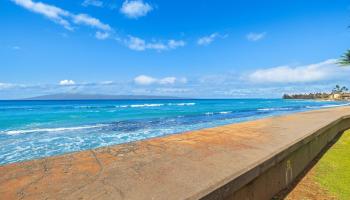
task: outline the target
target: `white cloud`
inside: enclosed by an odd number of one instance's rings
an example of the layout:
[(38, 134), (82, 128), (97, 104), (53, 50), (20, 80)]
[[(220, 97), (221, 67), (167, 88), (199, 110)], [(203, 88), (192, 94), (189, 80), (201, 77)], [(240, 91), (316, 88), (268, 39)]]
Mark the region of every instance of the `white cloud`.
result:
[(150, 49), (158, 51), (161, 51), (169, 49), (169, 47), (165, 44), (161, 42), (149, 42), (151, 43), (147, 43), (145, 47), (147, 48), (145, 49)]
[(250, 41), (258, 41), (262, 39), (266, 36), (266, 32), (259, 33), (255, 33), (251, 32), (252, 33), (248, 33), (246, 36), (246, 38)]
[(10, 89), (11, 88), (15, 86), (14, 84), (8, 83), (1, 83), (0, 81), (0, 90)]
[(129, 37), (125, 42), (126, 45), (129, 49), (137, 51), (143, 51), (149, 49), (160, 51), (174, 49), (185, 46), (186, 44), (184, 41), (180, 40), (169, 40), (166, 42), (147, 42), (143, 39), (137, 37), (131, 36), (129, 36)]
[(145, 3), (141, 0), (125, 0), (123, 3), (121, 9), (120, 7), (120, 12), (122, 13), (129, 18), (133, 18), (136, 19), (143, 16), (144, 16), (148, 15), (146, 14), (153, 10), (152, 6), (147, 3)]
[(103, 6), (103, 2), (99, 0), (84, 0), (83, 4), (82, 2), (82, 6), (88, 7), (86, 6), (104, 7)]
[(197, 44), (200, 45), (208, 45), (212, 43), (219, 35), (218, 33), (214, 33), (208, 36), (205, 36), (198, 39)]
[(31, 88), (30, 87), (32, 86), (30, 85), (21, 84), (11, 83), (6, 83), (0, 82), (0, 91), (3, 90), (21, 89)]
[(59, 83), (59, 85), (64, 86), (71, 85), (75, 85), (75, 81), (71, 80), (61, 80)]
[(146, 42), (142, 39), (136, 37), (130, 36), (129, 35), (129, 40), (126, 41), (126, 43), (129, 49), (135, 50), (138, 51), (142, 51), (146, 49)]
[(168, 42), (168, 46), (170, 49), (174, 49), (176, 48), (185, 46), (187, 44), (183, 41), (181, 40), (175, 41), (177, 40), (169, 40)]
[(55, 6), (47, 4), (40, 2), (35, 2), (31, 0), (12, 0), (13, 2), (22, 7), (33, 12), (40, 14), (57, 23), (61, 25), (65, 28), (69, 30), (73, 30), (74, 29), (72, 25), (70, 24), (74, 23), (80, 25), (85, 25), (101, 30), (108, 31), (112, 31), (111, 27), (107, 24), (102, 23), (99, 19), (90, 16), (86, 14), (74, 14), (70, 12)]
[(110, 31), (111, 29), (111, 27), (107, 24), (102, 23), (99, 19), (95, 18), (92, 17), (86, 14), (79, 14), (75, 15), (72, 15), (72, 16), (74, 23), (79, 24), (87, 25), (92, 27), (95, 28), (106, 31)]
[(183, 78), (185, 77), (182, 78), (178, 78), (177, 81), (181, 83), (186, 84), (188, 82), (187, 78)]
[(336, 64), (336, 59), (330, 59), (323, 62), (302, 66), (293, 67), (289, 66), (281, 66), (265, 69), (256, 70), (256, 71), (248, 75), (248, 79), (252, 82), (271, 83), (294, 83), (313, 82), (317, 81), (328, 80), (332, 78), (341, 76), (343, 70), (347, 70), (339, 68)]
[[(61, 25), (65, 28), (72, 31), (75, 29), (74, 25), (81, 25), (88, 26), (97, 30), (95, 34), (95, 37), (100, 40), (103, 40), (111, 37), (113, 33), (113, 30), (110, 25), (102, 22), (100, 20), (89, 15), (88, 14), (80, 13), (75, 14), (63, 9), (56, 6), (47, 4), (40, 2), (35, 2), (31, 0), (11, 0), (16, 4), (30, 11), (40, 14), (53, 21)], [(175, 40), (171, 39), (166, 41), (156, 41), (148, 42), (143, 39), (137, 37), (129, 36), (125, 38), (121, 38), (115, 39), (124, 44), (130, 49), (138, 51), (143, 51), (149, 49), (160, 51), (174, 49), (185, 46), (187, 44), (181, 40)], [(130, 1), (126, 0), (128, 1), (124, 1), (121, 11), (128, 15), (130, 17), (136, 18), (145, 15), (153, 9), (150, 5), (139, 0), (134, 0)], [(100, 0), (87, 0), (82, 4), (94, 4), (99, 5)], [(18, 50), (20, 47), (14, 47), (13, 50)]]
[(149, 85), (154, 83), (158, 80), (154, 78), (149, 76), (143, 75), (139, 75), (141, 76), (138, 76), (134, 78), (134, 82), (139, 85)]
[(165, 84), (163, 85), (168, 84), (174, 84), (176, 82), (177, 78), (175, 77), (167, 77), (163, 78), (158, 81), (160, 85), (161, 84)]
[(168, 93), (186, 93), (191, 91), (191, 89), (189, 88), (156, 88), (155, 90), (158, 92), (167, 94)]
[(69, 12), (55, 6), (54, 6), (39, 2), (34, 2), (31, 0), (11, 0), (18, 5), (23, 7), (31, 11), (36, 13), (41, 14), (53, 21), (63, 26), (67, 29), (72, 30), (72, 28), (70, 24), (67, 19), (64, 19), (70, 15), (70, 13)]
[(106, 39), (111, 35), (107, 32), (103, 32), (97, 31), (95, 35), (96, 38), (100, 40), (102, 40)]
[(115, 83), (114, 81), (103, 81), (98, 84), (105, 85), (111, 85)]
[(185, 78), (168, 77), (160, 78), (156, 78), (149, 76), (145, 75), (141, 75), (134, 78), (134, 83), (136, 83), (138, 85), (149, 85), (154, 84), (167, 85), (171, 85), (177, 83), (183, 83), (181, 84), (187, 83), (187, 79)]

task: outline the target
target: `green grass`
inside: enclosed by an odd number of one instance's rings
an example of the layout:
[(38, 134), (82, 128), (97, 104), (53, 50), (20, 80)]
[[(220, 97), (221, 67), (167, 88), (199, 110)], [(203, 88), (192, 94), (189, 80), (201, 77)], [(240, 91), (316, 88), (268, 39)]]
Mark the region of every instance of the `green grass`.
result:
[(350, 130), (347, 130), (341, 137), (325, 154), (317, 164), (315, 172), (315, 179), (322, 187), (341, 200), (350, 200)]

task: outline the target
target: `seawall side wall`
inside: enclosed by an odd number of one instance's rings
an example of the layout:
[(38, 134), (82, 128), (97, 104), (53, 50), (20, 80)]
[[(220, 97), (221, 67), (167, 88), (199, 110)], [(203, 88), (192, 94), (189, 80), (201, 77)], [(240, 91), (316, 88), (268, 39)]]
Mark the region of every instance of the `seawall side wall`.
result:
[(274, 155), (260, 165), (245, 173), (235, 179), (222, 187), (214, 191), (203, 198), (207, 200), (216, 199), (239, 200), (268, 200), (282, 190), (290, 186), (293, 182), (327, 146), (330, 143), (340, 134), (350, 128), (350, 118), (346, 117), (347, 118), (342, 118), (304, 138), (293, 145), (286, 149), (281, 149), (280, 153)]

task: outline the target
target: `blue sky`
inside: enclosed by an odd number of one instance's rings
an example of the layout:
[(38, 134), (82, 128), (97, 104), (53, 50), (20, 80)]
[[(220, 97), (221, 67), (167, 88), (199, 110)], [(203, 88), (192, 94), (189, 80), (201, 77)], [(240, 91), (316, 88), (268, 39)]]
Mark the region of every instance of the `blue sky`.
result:
[(350, 23), (350, 2), (343, 0), (269, 0), (265, 1), (241, 0), (172, 1), (164, 0), (59, 0), (5, 0), (0, 2), (0, 23), (2, 27), (0, 38), (0, 99), (9, 99), (64, 92), (82, 93), (167, 95), (188, 97), (223, 98), (279, 97), (284, 93), (328, 91), (336, 84), (343, 84), (349, 86), (349, 69), (337, 67), (334, 61), (349, 47), (350, 31), (347, 27)]

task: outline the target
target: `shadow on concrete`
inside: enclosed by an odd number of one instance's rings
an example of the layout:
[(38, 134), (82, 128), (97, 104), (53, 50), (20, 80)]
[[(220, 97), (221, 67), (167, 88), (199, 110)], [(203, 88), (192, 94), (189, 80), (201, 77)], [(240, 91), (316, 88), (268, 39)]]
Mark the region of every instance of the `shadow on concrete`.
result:
[(345, 131), (336, 136), (318, 155), (316, 157), (304, 170), (294, 181), (289, 187), (281, 191), (272, 198), (271, 200), (282, 200), (286, 198), (287, 196), (299, 183), (308, 173), (318, 162), (331, 147), (339, 140), (344, 133)]

